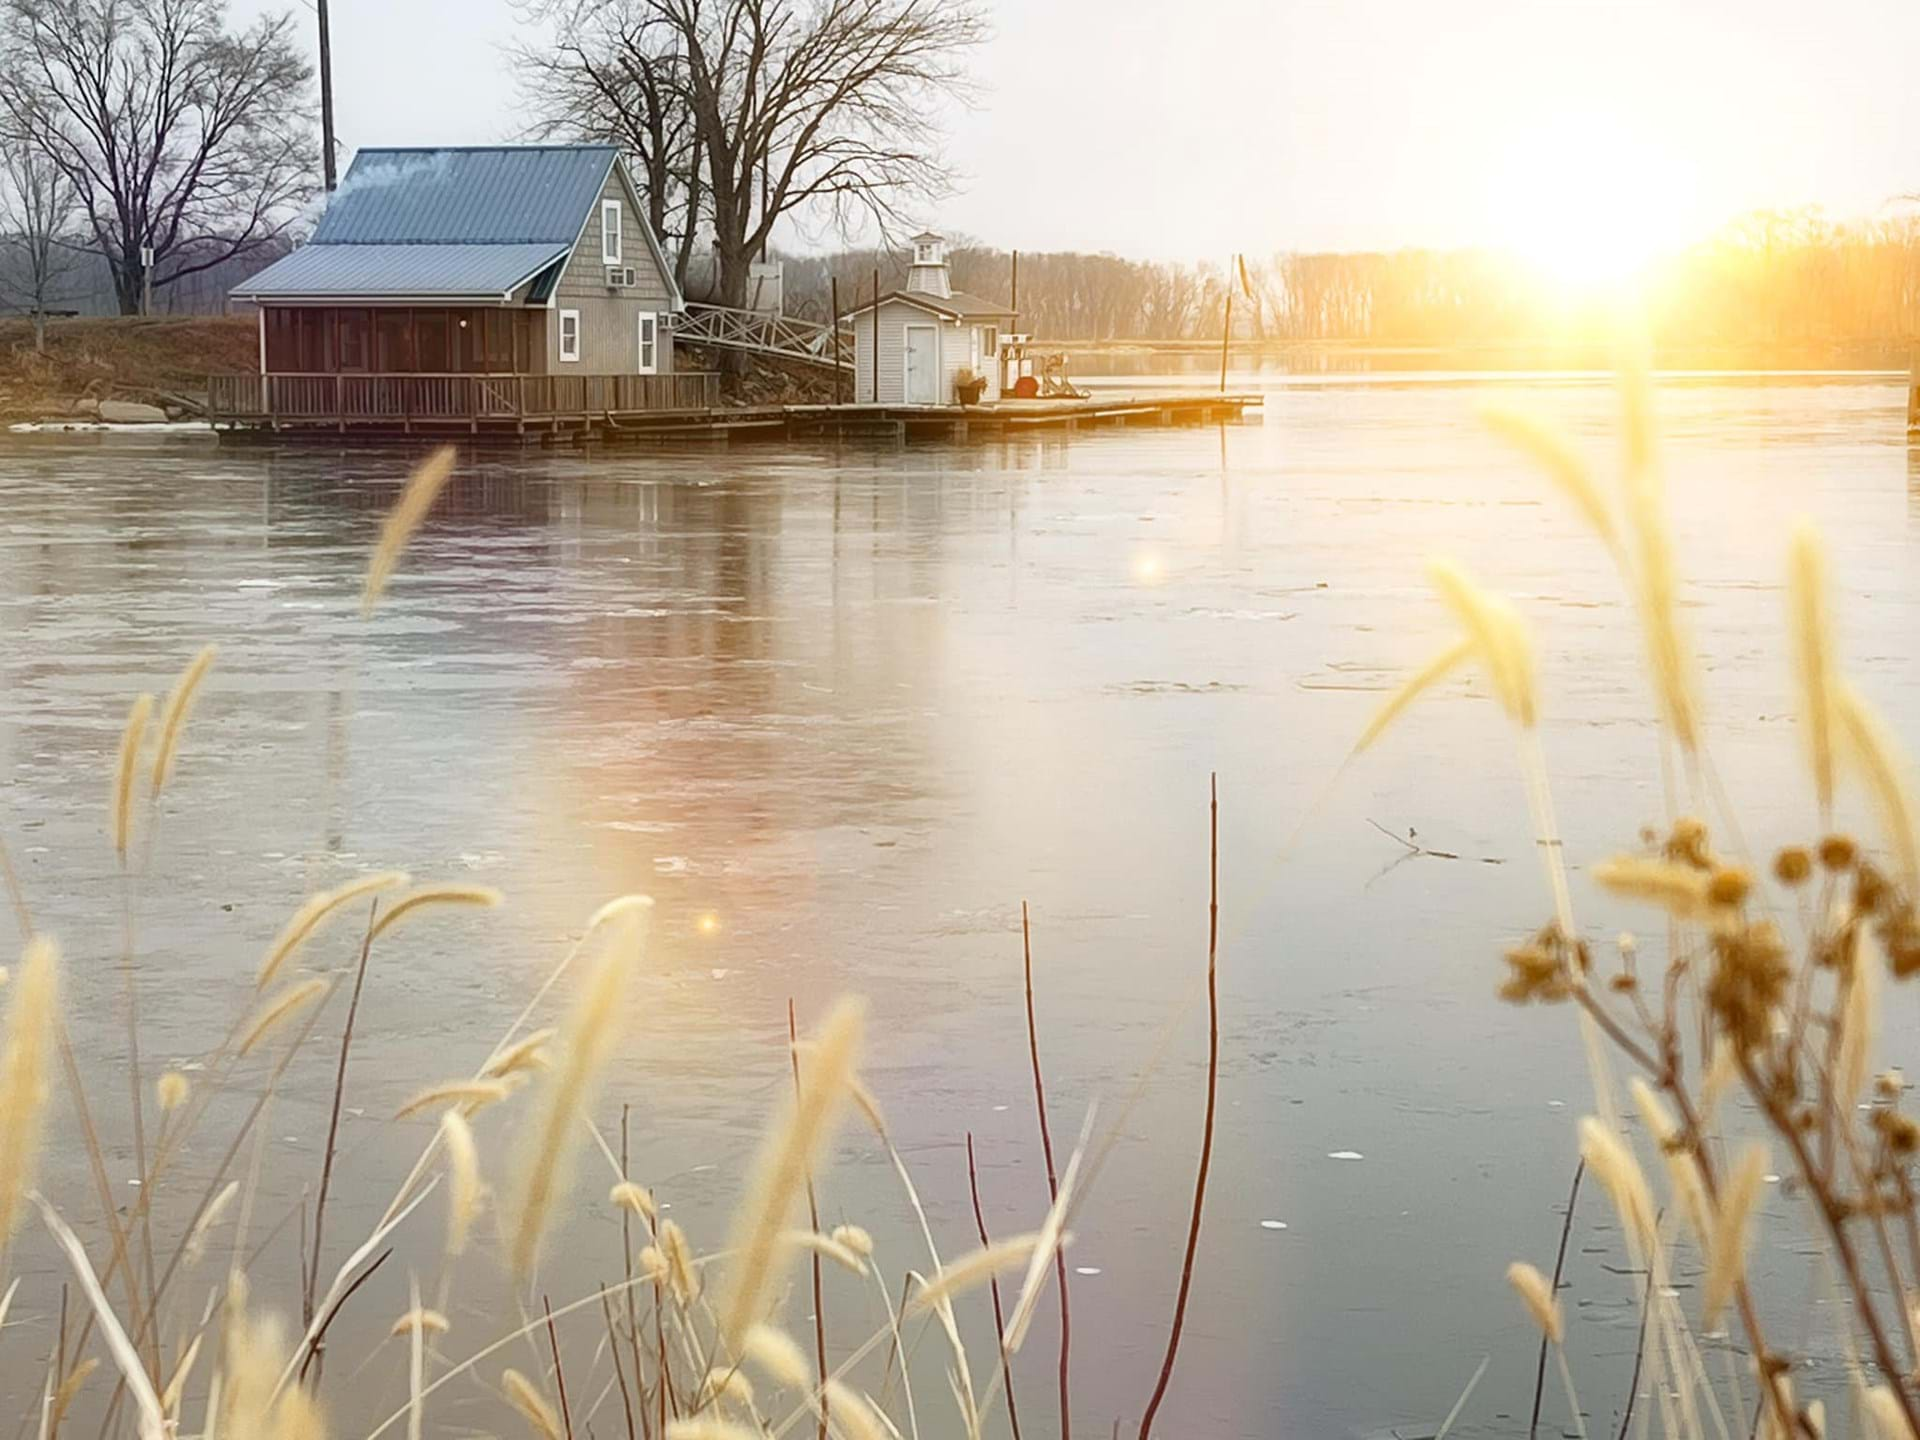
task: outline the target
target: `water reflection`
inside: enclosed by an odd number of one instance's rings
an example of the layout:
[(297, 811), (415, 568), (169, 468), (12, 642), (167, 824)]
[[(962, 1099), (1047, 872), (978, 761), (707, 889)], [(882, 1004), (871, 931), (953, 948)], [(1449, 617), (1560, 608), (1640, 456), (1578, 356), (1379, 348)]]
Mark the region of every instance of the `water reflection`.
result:
[[(1265, 424), (955, 446), (774, 446), (639, 453), (485, 452), (469, 458), (369, 624), (354, 614), (363, 557), (409, 451), (20, 448), (0, 452), (0, 811), (45, 921), (91, 962), (117, 953), (117, 898), (102, 841), (104, 779), (130, 693), (161, 688), (202, 641), (224, 647), (168, 801), (138, 915), (154, 1055), (189, 1062), (248, 1000), (257, 953), (306, 889), (374, 864), (501, 886), (506, 910), (415, 929), (369, 980), (370, 1021), (357, 1041), (336, 1234), (363, 1234), (423, 1137), (383, 1119), (405, 1095), (474, 1061), (598, 902), (634, 888), (657, 895), (658, 931), (604, 1119), (629, 1102), (641, 1169), (704, 1245), (718, 1245), (737, 1167), (783, 1078), (786, 998), (807, 1018), (849, 987), (875, 1002), (873, 1075), (942, 1236), (963, 1249), (972, 1230), (961, 1137), (974, 1133), (990, 1223), (1011, 1234), (1045, 1204), (1024, 1073), (1018, 902), (1033, 903), (1040, 1015), (1058, 1131), (1125, 1095), (1204, 961), (1206, 774), (1222, 773), (1225, 1063), (1217, 1172), (1185, 1350), (1165, 1414), (1209, 1436), (1337, 1432), (1440, 1418), (1484, 1353), (1496, 1358), (1461, 1433), (1489, 1433), (1532, 1386), (1524, 1324), (1500, 1273), (1555, 1237), (1584, 1077), (1564, 1025), (1492, 1002), (1496, 946), (1543, 916), (1501, 730), (1470, 684), (1450, 688), (1314, 805), (1377, 699), (1448, 634), (1419, 577), (1425, 555), (1447, 549), (1517, 598), (1541, 633), (1547, 748), (1576, 859), (1626, 843), (1661, 807), (1633, 628), (1600, 547), (1473, 419), (1477, 390), (1417, 384), (1272, 390)], [(1832, 535), (1861, 682), (1909, 733), (1920, 732), (1920, 664), (1905, 641), (1916, 617), (1915, 452), (1898, 452), (1899, 386), (1717, 383), (1662, 393), (1674, 502), (1721, 768), (1758, 846), (1802, 823), (1773, 576), (1791, 517), (1811, 511)], [(1193, 1154), (1204, 1033), (1184, 1024), (1129, 1119), (1077, 1241), (1076, 1408), (1136, 1414), (1141, 1369), (1160, 1353)], [(1619, 1394), (1636, 1312), (1613, 1232), (1594, 1221), (1573, 1255), (1574, 1358), (1584, 1394)], [(263, 1163), (262, 1223), (295, 1235), (332, 1073), (320, 1054), (289, 1076)], [(823, 1215), (868, 1223), (896, 1264), (919, 1263), (913, 1221), (876, 1156), (849, 1140), (823, 1190)], [(74, 1040), (90, 1073), (110, 1074), (121, 1052), (111, 964), (75, 966)], [(1608, 385), (1524, 386), (1604, 467), (1612, 455)], [(330, 1363), (336, 1406), (391, 1411), (393, 1367), (353, 1350)], [(612, 1232), (589, 1212), (546, 1277), (557, 1299), (599, 1278)], [(513, 1303), (495, 1276), (475, 1275), (451, 1299), (462, 1335), (492, 1334)], [(367, 1290), (369, 1315), (403, 1309), (405, 1266), (436, 1263), (426, 1234)], [(22, 1394), (49, 1322), (39, 1309), (29, 1343), (0, 1349), (0, 1393)], [(1492, 864), (1403, 863), (1368, 822)], [(851, 1290), (828, 1301), (836, 1346), (865, 1333), (872, 1302)], [(1022, 1424), (1044, 1436), (1051, 1367), (1035, 1360)], [(54, 1156), (49, 1192), (90, 1194), (81, 1155)], [(1799, 1257), (1763, 1255), (1779, 1294), (1805, 1294)], [(479, 1391), (454, 1401), (447, 1424), (497, 1425)], [(125, 1126), (102, 1105), (107, 1144), (125, 1170)], [(1044, 1307), (1030, 1353), (1051, 1350)], [(1303, 814), (1309, 837), (1277, 858)]]

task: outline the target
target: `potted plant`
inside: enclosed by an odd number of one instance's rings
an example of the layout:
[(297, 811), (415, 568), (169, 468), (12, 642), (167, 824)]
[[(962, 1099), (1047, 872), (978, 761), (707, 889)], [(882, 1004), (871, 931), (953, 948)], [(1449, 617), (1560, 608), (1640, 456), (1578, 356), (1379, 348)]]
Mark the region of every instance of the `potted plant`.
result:
[(958, 400), (963, 407), (979, 403), (986, 388), (986, 377), (977, 375), (971, 368), (961, 368), (955, 375), (955, 389)]

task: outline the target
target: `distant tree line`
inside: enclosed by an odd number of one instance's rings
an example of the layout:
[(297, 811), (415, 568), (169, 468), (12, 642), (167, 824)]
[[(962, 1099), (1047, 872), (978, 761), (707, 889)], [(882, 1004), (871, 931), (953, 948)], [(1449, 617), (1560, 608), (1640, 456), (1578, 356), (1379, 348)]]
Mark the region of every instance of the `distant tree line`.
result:
[[(1244, 276), (1224, 265), (1147, 262), (1079, 251), (1020, 254), (1018, 307), (1022, 329), (1060, 340), (1212, 341), (1220, 338), (1230, 277), (1237, 339), (1278, 344), (1319, 342), (1391, 345), (1526, 345), (1591, 331), (1599, 308), (1512, 257), (1485, 250), (1408, 249), (1388, 252), (1282, 253), (1244, 260)], [(1645, 283), (1650, 319), (1657, 338), (1671, 343), (1768, 346), (1834, 342), (1920, 340), (1920, 215), (1838, 224), (1810, 210), (1750, 214), (1706, 241), (1656, 265)], [(903, 283), (904, 254), (885, 249), (785, 257), (787, 309), (823, 319), (830, 307), (831, 282), (837, 278), (843, 311), (870, 295), (877, 269), (882, 291)], [(954, 286), (998, 301), (1011, 299), (1013, 256), (1006, 250), (960, 242), (950, 252)]]

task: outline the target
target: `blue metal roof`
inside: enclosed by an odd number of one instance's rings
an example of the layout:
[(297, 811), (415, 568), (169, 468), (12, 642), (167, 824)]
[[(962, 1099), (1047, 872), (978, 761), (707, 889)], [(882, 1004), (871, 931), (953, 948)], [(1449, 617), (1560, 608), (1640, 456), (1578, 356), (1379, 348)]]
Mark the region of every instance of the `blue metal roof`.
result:
[(618, 152), (610, 144), (488, 147), (366, 148), (359, 150), (312, 237), (313, 244), (572, 244), (587, 219)]
[(572, 235), (562, 241), (512, 244), (308, 244), (292, 252), (233, 289), (235, 298), (253, 300), (399, 297), (498, 300), (509, 291), (549, 267), (557, 267), (571, 250)]

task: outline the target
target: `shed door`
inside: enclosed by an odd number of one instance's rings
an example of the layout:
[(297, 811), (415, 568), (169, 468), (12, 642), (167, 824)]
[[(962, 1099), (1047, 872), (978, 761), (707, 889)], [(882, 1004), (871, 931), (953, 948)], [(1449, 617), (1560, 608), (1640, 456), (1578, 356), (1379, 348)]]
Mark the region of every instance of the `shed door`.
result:
[(938, 403), (937, 330), (931, 325), (908, 325), (905, 329), (906, 350), (905, 357), (905, 403), (930, 405)]

